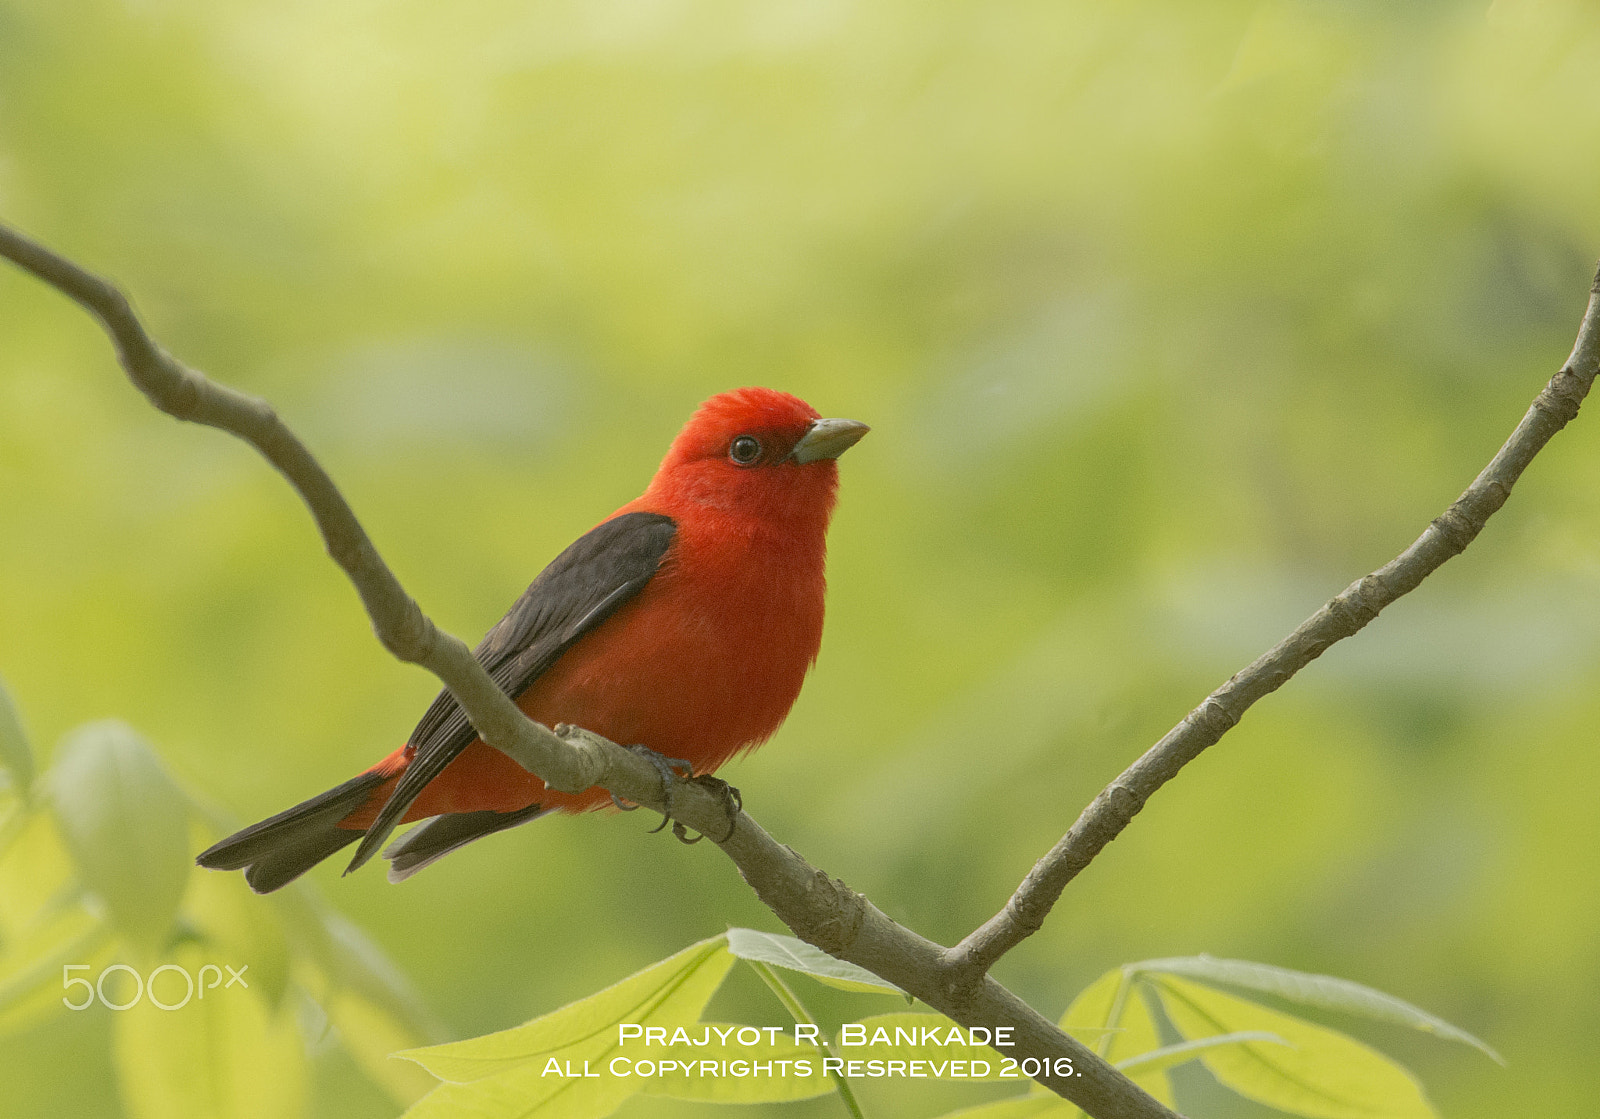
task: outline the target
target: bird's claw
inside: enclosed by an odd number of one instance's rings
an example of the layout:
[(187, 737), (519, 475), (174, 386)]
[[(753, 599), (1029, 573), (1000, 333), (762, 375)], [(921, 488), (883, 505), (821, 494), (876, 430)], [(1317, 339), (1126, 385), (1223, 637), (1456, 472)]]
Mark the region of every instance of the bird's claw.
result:
[[(689, 779), (694, 783), (707, 789), (717, 796), (728, 816), (729, 826), (727, 833), (715, 842), (724, 843), (731, 839), (737, 827), (737, 818), (742, 812), (742, 795), (739, 789), (720, 779), (708, 774), (703, 774)], [(685, 844), (696, 843), (705, 838), (704, 834), (696, 835), (693, 839), (687, 837), (687, 830), (681, 822), (675, 822), (673, 830), (675, 837)]]
[[(647, 834), (656, 834), (671, 824), (673, 835), (685, 844), (698, 843), (705, 835), (689, 836), (687, 827), (675, 818), (673, 807), (673, 785), (678, 780), (690, 781), (710, 790), (720, 799), (729, 818), (729, 831), (718, 843), (725, 842), (732, 837), (737, 825), (737, 816), (742, 813), (742, 796), (739, 790), (726, 782), (708, 774), (694, 775), (692, 764), (682, 759), (669, 758), (643, 745), (632, 745), (627, 748), (651, 763), (661, 776), (663, 800), (665, 809), (661, 823)], [(617, 807), (625, 811), (636, 809), (638, 805), (627, 805), (613, 793), (612, 800)]]
[[(672, 807), (672, 789), (675, 781), (690, 779), (693, 775), (693, 764), (683, 759), (669, 758), (640, 743), (626, 747), (652, 764), (656, 769), (661, 778), (663, 800), (666, 806), (661, 824), (650, 830), (648, 834), (659, 832), (673, 820)], [(624, 807), (619, 799), (612, 793), (612, 800), (620, 807)]]

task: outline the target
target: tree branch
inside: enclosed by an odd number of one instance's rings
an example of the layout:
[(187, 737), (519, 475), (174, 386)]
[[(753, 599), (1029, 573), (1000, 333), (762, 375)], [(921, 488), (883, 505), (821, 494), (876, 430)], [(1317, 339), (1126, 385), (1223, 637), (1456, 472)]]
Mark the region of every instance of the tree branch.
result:
[(1164, 737), (1097, 795), (1061, 840), (1032, 869), (999, 913), (946, 953), (953, 983), (976, 984), (1006, 952), (1039, 929), (1067, 884), (1116, 838), (1157, 790), (1237, 723), (1250, 706), (1282, 685), (1333, 644), (1358, 632), (1389, 605), (1470, 544), (1490, 516), (1504, 504), (1522, 471), (1551, 438), (1575, 417), (1600, 368), (1600, 274), (1598, 270), (1573, 350), (1566, 363), (1541, 390), (1508, 440), (1463, 494), (1394, 560), (1347, 587), (1274, 647), (1209, 695)]
[(380, 641), (398, 659), (427, 668), (448, 686), (485, 740), (514, 757), (562, 791), (576, 792), (591, 786), (598, 762), (587, 752), (574, 753), (548, 730), (528, 720), (496, 686), (461, 641), (439, 630), (405, 591), (385, 563), (332, 479), (265, 401), (218, 384), (176, 360), (149, 337), (120, 290), (6, 226), (0, 224), (0, 254), (73, 299), (99, 319), (115, 345), (119, 361), (137, 388), (160, 410), (176, 418), (224, 430), (249, 442), (290, 482), (311, 512), (329, 553), (355, 585)]
[[(437, 629), (389, 570), (332, 480), (266, 402), (219, 385), (173, 358), (149, 337), (124, 296), (112, 285), (0, 223), (0, 254), (94, 313), (110, 335), (129, 377), (157, 408), (179, 419), (219, 428), (248, 441), (284, 475), (310, 509), (330, 555), (356, 586), (379, 639), (397, 658), (427, 668), (449, 688), (482, 738), (561, 791), (575, 792), (597, 785), (661, 812), (667, 806), (660, 775), (646, 760), (606, 739), (571, 727), (556, 733), (528, 719), (494, 683), (461, 641)], [(741, 812), (731, 819), (722, 799), (702, 786), (679, 782), (671, 790), (673, 816), (705, 835), (726, 836), (719, 844), (763, 902), (798, 936), (837, 956), (865, 967), (966, 1026), (1011, 1026), (1015, 1042), (1003, 1055), (1039, 1059), (1051, 1070), (1034, 1078), (1098, 1119), (1175, 1119), (1172, 1112), (989, 977), (952, 985), (945, 949), (895, 923), (861, 895), (807, 863)], [(1063, 1076), (1053, 1071), (1059, 1058), (1070, 1059), (1072, 1074)]]

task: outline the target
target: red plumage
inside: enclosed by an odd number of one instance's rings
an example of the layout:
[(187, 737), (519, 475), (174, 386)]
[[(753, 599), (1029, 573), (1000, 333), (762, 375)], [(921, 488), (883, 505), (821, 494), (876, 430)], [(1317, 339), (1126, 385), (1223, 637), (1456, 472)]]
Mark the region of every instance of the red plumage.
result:
[[(478, 649), (478, 656), (530, 717), (547, 725), (572, 723), (624, 744), (641, 744), (706, 773), (770, 737), (786, 716), (818, 651), (823, 623), (825, 534), (838, 486), (835, 458), (867, 431), (854, 421), (826, 420), (796, 396), (751, 387), (718, 395), (703, 404), (679, 433), (643, 495), (619, 509), (549, 566)], [(360, 865), (394, 824), (440, 816), (390, 848), (391, 878), (402, 878), (470, 840), (550, 811), (583, 811), (610, 802), (604, 789), (561, 794), (476, 737), (444, 692), (405, 745), (350, 782), (226, 839), (200, 856), (200, 864), (225, 869), (244, 867), (253, 887), (270, 891), (371, 829), (352, 866)]]

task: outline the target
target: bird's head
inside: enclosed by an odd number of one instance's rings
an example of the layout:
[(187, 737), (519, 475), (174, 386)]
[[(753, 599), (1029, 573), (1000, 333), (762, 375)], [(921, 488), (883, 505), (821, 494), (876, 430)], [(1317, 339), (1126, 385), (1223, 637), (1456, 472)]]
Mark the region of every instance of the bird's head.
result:
[(751, 387), (729, 391), (710, 398), (700, 406), (674, 440), (650, 488), (657, 496), (776, 517), (820, 516), (825, 526), (837, 483), (836, 458), (868, 432), (867, 425), (851, 420), (822, 418), (816, 410), (798, 397), (772, 389)]

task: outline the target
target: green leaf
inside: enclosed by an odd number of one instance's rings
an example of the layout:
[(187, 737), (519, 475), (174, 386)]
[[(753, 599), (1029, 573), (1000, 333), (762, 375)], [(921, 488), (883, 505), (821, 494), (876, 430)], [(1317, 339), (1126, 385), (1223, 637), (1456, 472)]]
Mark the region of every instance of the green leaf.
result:
[(403, 973), (362, 930), (321, 901), (309, 883), (298, 881), (264, 899), (252, 897), (255, 904), (268, 903), (281, 919), (297, 960), (297, 978), (325, 1009), (337, 992), (347, 990), (357, 993), (401, 1023), (417, 1040), (434, 1041), (447, 1035)]
[[(163, 1010), (146, 995), (134, 1008), (114, 1014), (113, 1054), (125, 1109), (133, 1119), (279, 1119), (304, 1112), (308, 1075), (303, 1043), (287, 1006), (275, 1014), (258, 992), (237, 987), (212, 989), (172, 1010)], [(210, 960), (198, 945), (184, 944), (170, 959), (193, 976)], [(166, 1005), (180, 1005), (185, 987), (175, 973), (150, 977)]]
[(409, 1105), (420, 1099), (436, 1086), (436, 1080), (415, 1063), (395, 1057), (395, 1051), (414, 1047), (422, 1040), (387, 1008), (352, 990), (342, 989), (335, 992), (321, 1004), (344, 1049), (367, 1076), (401, 1106)]
[(1147, 1052), (1117, 1063), (1116, 1067), (1127, 1073), (1131, 1070), (1166, 1069), (1178, 1066), (1199, 1057), (1205, 1050), (1219, 1046), (1252, 1042), (1263, 1042), (1284, 1045), (1289, 1043), (1276, 1035), (1262, 1031), (1246, 1031), (1237, 1033), (1217, 1035), (1196, 1040), (1183, 1042)]
[(736, 957), (764, 963), (807, 974), (830, 986), (843, 990), (857, 992), (906, 994), (902, 989), (855, 965), (831, 956), (821, 950), (794, 937), (744, 928), (730, 928), (727, 934), (728, 948)]
[(113, 961), (113, 938), (104, 921), (77, 905), (56, 910), (28, 928), (26, 932), (7, 941), (5, 954), (0, 955), (0, 1036), (20, 1032), (62, 1011), (64, 965), (89, 964), (86, 974), (98, 974), (100, 968)]
[(401, 1055), (422, 1065), (442, 1080), (468, 1083), (510, 1068), (596, 1039), (611, 1049), (618, 1046), (617, 1026), (623, 1023), (672, 1027), (692, 1024), (733, 963), (721, 935), (695, 944), (603, 990), (522, 1025), (469, 1040), (407, 1051)]
[(645, 1086), (637, 1077), (613, 1075), (607, 1062), (614, 1056), (653, 1058), (673, 1051), (675, 1047), (645, 1046), (641, 1040), (630, 1040), (623, 1054), (618, 1027), (622, 1024), (666, 1027), (669, 1039), (676, 1028), (692, 1026), (735, 962), (722, 935), (698, 943), (602, 991), (518, 1027), (466, 1041), (397, 1053), (416, 1062), (446, 1081), (405, 1113), (411, 1119), (433, 1119), (468, 1114), (480, 1119), (537, 1116), (541, 1119), (591, 1119), (606, 1115)]
[(7, 822), (9, 841), (0, 851), (0, 1033), (17, 1033), (48, 1015), (60, 1015), (63, 986), (62, 965), (84, 963), (97, 967), (112, 960), (114, 936), (104, 919), (86, 908), (84, 892), (54, 820), (45, 812), (24, 808), (21, 817)]
[[(659, 1068), (660, 1056), (646, 1058), (658, 1063), (653, 1075), (643, 1079), (642, 1094), (712, 1103), (782, 1102), (828, 1095), (836, 1089), (831, 1079), (822, 1071), (821, 1056), (814, 1045), (794, 1043), (791, 1032), (773, 1043), (765, 1030), (759, 1043), (749, 1046), (739, 1045), (734, 1032), (723, 1042), (715, 1031), (738, 1031), (739, 1023), (700, 1023), (694, 1032), (696, 1038), (705, 1036), (698, 1031), (711, 1028), (710, 1041), (705, 1046), (675, 1047), (664, 1059), (675, 1064), (666, 1069)], [(761, 1076), (752, 1066), (759, 1061), (771, 1067)], [(776, 1062), (790, 1062), (785, 1069)]]
[[(1078, 995), (1059, 1022), (1061, 1028), (1091, 1047), (1097, 1055), (1118, 1066), (1162, 1048), (1160, 1034), (1148, 1005), (1137, 988), (1137, 976), (1125, 968), (1115, 968), (1103, 975)], [(1132, 1066), (1127, 1074), (1137, 1085), (1169, 1107), (1175, 1108), (1175, 1096), (1164, 1065)], [(1036, 1094), (1048, 1092), (1041, 1084), (1034, 1089)]]
[(106, 721), (83, 726), (65, 737), (48, 777), (51, 805), (84, 886), (105, 903), (111, 923), (137, 950), (152, 958), (166, 941), (191, 872), (191, 853), (188, 847), (188, 803), (146, 742), (122, 722)]
[(75, 904), (82, 893), (75, 866), (53, 818), (48, 813), (30, 810), (15, 824), (8, 843), (0, 852), (0, 944), (21, 935), (32, 925), (67, 904)]
[(1378, 1021), (1396, 1024), (1474, 1047), (1498, 1063), (1506, 1063), (1499, 1053), (1485, 1042), (1462, 1029), (1415, 1006), (1379, 990), (1333, 976), (1305, 973), (1255, 962), (1201, 956), (1151, 960), (1127, 966), (1133, 970), (1162, 972), (1268, 993), (1301, 1005), (1317, 1007)]
[(34, 767), (32, 752), (17, 710), (2, 680), (0, 680), (0, 771), (8, 773), (14, 786), (26, 797), (33, 779)]
[(746, 960), (746, 964), (761, 980), (789, 1013), (799, 1035), (801, 1026), (809, 1027), (805, 1032), (811, 1035), (810, 1043), (823, 1060), (824, 1073), (832, 1083), (843, 1107), (854, 1119), (864, 1119), (863, 1113), (844, 1069), (840, 1067), (829, 1068), (835, 1055), (829, 1047), (820, 1037), (820, 1027), (815, 1017), (799, 996), (773, 967), (760, 961)]
[(1058, 1096), (1052, 1094), (1017, 1097), (961, 1109), (938, 1117), (938, 1119), (1070, 1119), (1075, 1116), (1081, 1117), (1083, 1112), (1074, 1105)]
[(30, 801), (25, 799), (22, 793), (8, 785), (4, 774), (0, 772), (0, 853), (1, 855), (24, 828), (32, 814)]
[[(410, 1105), (436, 1086), (437, 1081), (415, 1063), (392, 1057), (396, 1050), (414, 1048), (442, 1038), (444, 1032), (400, 971), (363, 931), (323, 903), (309, 884), (300, 880), (266, 898), (250, 892), (241, 876), (204, 874), (193, 881), (184, 910), (211, 947), (234, 961), (249, 961), (251, 984), (275, 1007), (282, 1004), (292, 976), (321, 1009), (340, 1044), (362, 1071), (400, 1106)], [(195, 811), (211, 834), (234, 830), (235, 825), (200, 800)]]
[[(289, 986), (289, 950), (282, 924), (249, 888), (241, 875), (199, 874), (192, 880), (183, 910), (183, 918), (194, 926), (211, 950), (212, 963), (248, 964), (251, 989), (259, 991), (274, 1008), (281, 1004)], [(198, 850), (205, 845), (203, 841), (191, 849)]]
[(1288, 1045), (1247, 1043), (1211, 1048), (1200, 1059), (1220, 1082), (1244, 1096), (1280, 1110), (1317, 1119), (1431, 1119), (1435, 1114), (1414, 1078), (1399, 1064), (1348, 1036), (1199, 984), (1167, 974), (1150, 974), (1147, 979), (1158, 994), (1164, 1011), (1183, 1037), (1192, 1040), (1228, 1033), (1259, 1031), (1274, 1034)]

